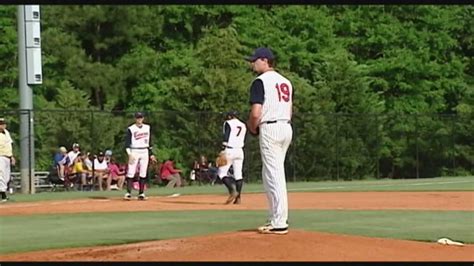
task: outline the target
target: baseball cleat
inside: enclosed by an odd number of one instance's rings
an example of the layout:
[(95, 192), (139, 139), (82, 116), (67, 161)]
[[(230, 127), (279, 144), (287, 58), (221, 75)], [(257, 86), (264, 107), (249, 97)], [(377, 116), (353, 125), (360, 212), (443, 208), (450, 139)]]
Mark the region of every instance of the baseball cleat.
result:
[(130, 193), (126, 193), (124, 197), (124, 200), (131, 200), (132, 198), (132, 197)]
[(241, 199), (239, 196), (234, 200), (233, 204), (241, 204)]
[(148, 199), (145, 195), (144, 193), (138, 195), (138, 200), (147, 200)]
[(258, 227), (258, 229), (256, 229), (260, 232), (261, 231), (267, 230), (271, 228), (272, 228), (271, 223), (267, 222), (269, 223), (267, 223), (262, 226)]
[(229, 195), (228, 199), (226, 200), (225, 204), (228, 204), (232, 202), (238, 197), (238, 193), (234, 192), (233, 193)]
[(274, 234), (283, 235), (288, 233), (288, 227), (284, 228), (274, 228), (273, 226), (269, 225), (265, 225), (258, 228), (258, 232), (262, 234)]

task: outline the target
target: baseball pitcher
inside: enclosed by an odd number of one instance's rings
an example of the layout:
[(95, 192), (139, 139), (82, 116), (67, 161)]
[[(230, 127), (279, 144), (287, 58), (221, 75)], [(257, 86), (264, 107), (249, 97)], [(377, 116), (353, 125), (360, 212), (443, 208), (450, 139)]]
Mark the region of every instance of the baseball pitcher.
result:
[(256, 49), (254, 53), (248, 60), (252, 65), (253, 70), (260, 75), (252, 82), (250, 95), (251, 110), (248, 122), (248, 127), (251, 134), (258, 135), (262, 161), (262, 178), (264, 187), (269, 205), (269, 220), (270, 222), (258, 228), (258, 232), (266, 234), (278, 234), (282, 235), (288, 233), (288, 203), (284, 163), (287, 151), (292, 140), (293, 133), (291, 123), (292, 112), (293, 92), (292, 83), (286, 78), (274, 70), (274, 56), (271, 50), (264, 47)]
[(126, 151), (128, 155), (128, 168), (126, 176), (127, 184), (127, 192), (124, 197), (125, 200), (131, 200), (131, 193), (133, 185), (133, 181), (138, 164), (139, 166), (139, 191), (138, 200), (146, 200), (147, 198), (144, 193), (147, 174), (147, 171), (149, 160), (156, 162), (155, 156), (152, 153), (151, 133), (150, 126), (147, 124), (143, 123), (144, 119), (144, 114), (138, 111), (135, 115), (135, 123), (127, 128), (126, 139)]

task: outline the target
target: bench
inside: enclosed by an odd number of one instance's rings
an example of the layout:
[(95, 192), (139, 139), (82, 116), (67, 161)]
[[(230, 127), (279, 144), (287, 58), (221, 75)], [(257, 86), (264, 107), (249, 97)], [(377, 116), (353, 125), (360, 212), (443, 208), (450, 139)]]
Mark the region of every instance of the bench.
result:
[[(51, 189), (55, 186), (49, 180), (49, 176), (50, 172), (46, 171), (35, 171), (34, 176), (34, 185), (35, 189)], [(13, 186), (14, 189), (17, 190), (21, 189), (21, 176), (19, 172), (12, 172), (11, 175), (11, 179)]]

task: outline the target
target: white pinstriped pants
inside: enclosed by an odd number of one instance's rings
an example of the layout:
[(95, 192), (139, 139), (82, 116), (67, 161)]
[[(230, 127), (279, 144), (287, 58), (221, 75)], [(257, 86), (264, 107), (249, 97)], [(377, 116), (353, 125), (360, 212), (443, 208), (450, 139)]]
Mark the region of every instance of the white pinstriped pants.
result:
[(284, 228), (288, 227), (287, 221), (288, 219), (288, 202), (285, 171), (284, 164), (287, 150), (292, 140), (293, 132), (291, 124), (285, 121), (278, 121), (277, 123), (269, 124), (260, 124), (259, 142), (262, 160), (262, 179), (268, 202), (269, 208), (269, 221), (274, 228)]

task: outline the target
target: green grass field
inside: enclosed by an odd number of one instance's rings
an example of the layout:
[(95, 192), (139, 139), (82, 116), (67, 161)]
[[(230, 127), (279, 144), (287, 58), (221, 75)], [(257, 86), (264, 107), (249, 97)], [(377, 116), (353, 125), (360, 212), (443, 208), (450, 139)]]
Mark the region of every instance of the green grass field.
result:
[[(7, 216), (0, 216), (0, 254), (57, 248), (118, 244), (201, 235), (230, 231), (253, 229), (264, 221), (266, 211), (201, 210), (197, 211), (126, 212), (116, 213), (43, 214), (39, 215)], [(355, 235), (424, 241), (432, 242), (441, 237), (446, 237), (467, 243), (474, 243), (474, 211), (431, 211), (395, 210), (385, 211), (349, 210), (290, 210), (290, 224), (292, 228)], [(322, 182), (288, 183), (288, 191), (316, 191), (320, 192), (333, 191), (474, 191), (474, 177), (455, 177), (409, 180), (382, 180), (339, 182)], [(101, 196), (106, 197), (122, 196), (122, 192), (113, 191), (109, 192), (54, 192), (29, 195), (16, 194), (11, 197), (17, 202), (52, 200), (95, 197)], [(148, 195), (154, 196), (165, 195), (176, 192), (184, 194), (225, 194), (224, 186), (215, 186), (194, 186), (178, 189), (153, 188), (148, 191)], [(262, 184), (250, 184), (245, 186), (245, 192), (262, 192)]]
[[(376, 180), (354, 181), (348, 181), (300, 182), (287, 182), (288, 192), (326, 192), (367, 191), (474, 191), (474, 176), (470, 177), (442, 177), (436, 178), (414, 179), (394, 180), (390, 179)], [(96, 191), (90, 192), (68, 191), (56, 192), (43, 192), (30, 195), (16, 194), (11, 198), (16, 202), (22, 202), (48, 200), (54, 200), (75, 199), (93, 197), (118, 197), (123, 196), (123, 192), (117, 191)], [(223, 185), (216, 185), (212, 186), (208, 185), (195, 185), (176, 189), (153, 186), (145, 193), (149, 196), (163, 196), (178, 193), (189, 195), (196, 194), (225, 194), (226, 191)], [(244, 193), (263, 193), (263, 184), (244, 184)]]

